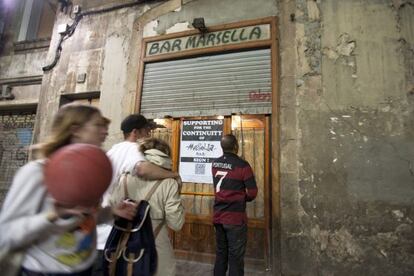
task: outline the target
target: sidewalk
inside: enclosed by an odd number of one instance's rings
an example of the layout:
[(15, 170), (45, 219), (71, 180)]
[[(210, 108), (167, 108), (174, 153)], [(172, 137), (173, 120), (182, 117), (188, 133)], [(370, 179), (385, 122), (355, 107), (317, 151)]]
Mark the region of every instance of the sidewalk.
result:
[[(177, 271), (176, 276), (206, 276), (213, 275), (213, 264), (194, 262), (193, 261), (177, 260)], [(266, 273), (266, 271), (259, 271), (255, 270), (245, 269), (245, 276), (264, 276), (271, 275)]]

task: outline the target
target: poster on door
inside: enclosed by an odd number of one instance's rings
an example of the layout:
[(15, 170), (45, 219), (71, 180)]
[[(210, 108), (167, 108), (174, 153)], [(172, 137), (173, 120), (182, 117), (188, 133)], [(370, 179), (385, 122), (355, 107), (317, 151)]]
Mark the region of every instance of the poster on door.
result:
[(222, 150), (220, 145), (220, 141), (223, 134), (224, 119), (211, 119), (209, 120), (186, 120), (182, 121), (181, 132), (180, 157), (179, 172), (183, 182), (206, 183), (212, 184), (211, 165), (214, 160), (222, 155)]

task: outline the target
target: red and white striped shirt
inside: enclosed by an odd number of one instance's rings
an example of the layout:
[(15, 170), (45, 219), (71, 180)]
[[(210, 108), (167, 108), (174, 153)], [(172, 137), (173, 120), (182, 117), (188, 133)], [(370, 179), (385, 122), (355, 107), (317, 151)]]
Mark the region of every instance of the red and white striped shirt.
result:
[(226, 152), (212, 163), (212, 172), (215, 191), (215, 197), (213, 223), (216, 224), (242, 225), (247, 223), (246, 206), (246, 202), (254, 200), (257, 194), (257, 187), (254, 175), (249, 163), (233, 153)]

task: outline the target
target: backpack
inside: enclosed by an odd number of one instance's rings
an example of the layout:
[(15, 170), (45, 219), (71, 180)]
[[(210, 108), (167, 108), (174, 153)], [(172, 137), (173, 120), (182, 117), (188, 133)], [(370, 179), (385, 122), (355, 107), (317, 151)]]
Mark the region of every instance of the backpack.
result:
[[(155, 274), (157, 266), (157, 255), (155, 243), (156, 237), (163, 226), (164, 222), (160, 223), (153, 232), (152, 224), (150, 214), (150, 206), (148, 202), (152, 195), (158, 187), (161, 181), (157, 181), (143, 200), (138, 201), (137, 212), (132, 222), (122, 218), (116, 219), (113, 226), (107, 241), (105, 245), (103, 263), (104, 276), (149, 276)], [(122, 175), (125, 198), (128, 198), (127, 183), (127, 173)]]

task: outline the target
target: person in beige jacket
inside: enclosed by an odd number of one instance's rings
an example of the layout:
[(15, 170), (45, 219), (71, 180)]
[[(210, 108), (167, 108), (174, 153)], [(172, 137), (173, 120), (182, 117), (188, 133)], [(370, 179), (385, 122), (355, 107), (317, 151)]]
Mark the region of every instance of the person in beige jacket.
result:
[[(172, 246), (168, 235), (168, 231), (167, 227), (175, 231), (179, 231), (183, 226), (185, 218), (185, 214), (180, 195), (181, 185), (173, 178), (168, 178), (161, 180), (147, 180), (128, 174), (122, 176), (128, 178), (124, 181), (120, 180), (120, 183), (125, 183), (129, 198), (137, 201), (144, 198), (155, 184), (159, 181), (161, 182), (149, 201), (153, 230), (162, 223), (164, 223), (156, 238), (156, 247), (158, 255), (158, 262), (156, 275), (163, 276), (175, 275), (176, 269), (176, 263)], [(170, 147), (164, 141), (154, 138), (147, 138), (142, 141), (140, 145), (140, 151), (144, 153), (145, 158), (150, 162), (165, 169), (171, 170), (172, 164), (170, 153)], [(125, 198), (125, 187), (122, 185), (118, 185), (113, 192), (110, 198), (111, 205), (117, 204)]]

